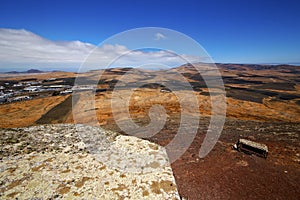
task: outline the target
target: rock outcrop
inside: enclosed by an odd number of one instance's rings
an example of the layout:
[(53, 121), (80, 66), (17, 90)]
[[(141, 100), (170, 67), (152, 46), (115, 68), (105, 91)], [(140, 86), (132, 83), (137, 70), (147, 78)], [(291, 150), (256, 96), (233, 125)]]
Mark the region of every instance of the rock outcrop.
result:
[(172, 170), (170, 166), (166, 152), (164, 148), (156, 144), (130, 136), (125, 136), (100, 128), (82, 125), (75, 125), (60, 124), (56, 125), (43, 125), (24, 128), (6, 129), (0, 129), (1, 148), (0, 181), (0, 197), (4, 199), (97, 199), (179, 199), (178, 193)]

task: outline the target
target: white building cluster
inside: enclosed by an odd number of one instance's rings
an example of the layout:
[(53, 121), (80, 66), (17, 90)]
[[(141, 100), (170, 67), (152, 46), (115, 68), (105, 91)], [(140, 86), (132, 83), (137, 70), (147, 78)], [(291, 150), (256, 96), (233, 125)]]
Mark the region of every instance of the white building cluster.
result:
[[(55, 95), (61, 95), (70, 94), (74, 91), (73, 90), (71, 85), (61, 85), (55, 84), (56, 79), (54, 78), (50, 78), (52, 79), (48, 79), (41, 81), (21, 81), (17, 83), (10, 82), (8, 81), (0, 84), (0, 104), (13, 102), (20, 101), (29, 100), (35, 98), (48, 96)], [(50, 83), (53, 82), (52, 84)]]

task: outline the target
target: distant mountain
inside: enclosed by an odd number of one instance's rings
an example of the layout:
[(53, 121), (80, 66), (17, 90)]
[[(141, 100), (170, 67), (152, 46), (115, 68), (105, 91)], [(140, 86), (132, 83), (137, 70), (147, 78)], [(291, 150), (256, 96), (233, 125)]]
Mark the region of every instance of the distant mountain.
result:
[(12, 74), (16, 74), (31, 73), (43, 73), (45, 72), (40, 70), (34, 69), (30, 69), (26, 71), (12, 71), (6, 72), (4, 73)]
[[(213, 67), (214, 65), (216, 66), (220, 69), (229, 70), (274, 70), (281, 71), (287, 73), (299, 73), (300, 71), (300, 66), (296, 65), (284, 64), (248, 64), (228, 63), (212, 63), (213, 65), (210, 65)], [(194, 66), (208, 66), (211, 64), (205, 63), (196, 63), (190, 64), (192, 63), (188, 63), (181, 66), (174, 68), (177, 69), (183, 69), (194, 68)]]
[(36, 69), (31, 69), (29, 70), (28, 70), (24, 73), (43, 73), (45, 71), (41, 71)]
[(216, 63), (217, 66), (223, 68), (234, 69), (239, 68), (243, 68), (243, 67), (255, 70), (268, 70), (272, 69), (273, 70), (288, 69), (292, 69), (299, 68), (299, 66), (284, 64), (250, 64), (234, 64), (228, 63), (224, 64), (220, 63)]

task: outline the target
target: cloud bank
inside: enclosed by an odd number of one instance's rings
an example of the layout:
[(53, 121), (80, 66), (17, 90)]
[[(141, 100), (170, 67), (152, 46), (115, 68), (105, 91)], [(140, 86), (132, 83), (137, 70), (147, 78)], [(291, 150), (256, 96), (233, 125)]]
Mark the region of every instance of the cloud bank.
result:
[[(98, 47), (96, 45), (79, 41), (55, 41), (49, 40), (24, 29), (20, 30), (12, 29), (0, 29), (0, 67), (2, 71), (6, 70), (25, 69), (32, 67), (49, 70), (49, 68), (63, 70), (73, 68), (71, 69), (76, 70), (87, 60), (88, 64), (86, 70), (104, 68), (109, 64), (112, 63), (113, 67), (138, 67), (145, 64), (154, 63), (172, 67), (186, 63), (187, 61), (192, 62), (197, 62), (201, 61), (201, 57), (186, 55), (177, 55), (171, 51), (163, 50), (150, 52), (141, 50), (130, 50), (125, 46), (108, 44)], [(163, 39), (162, 35), (158, 35), (159, 39)], [(92, 56), (89, 55), (93, 52)]]

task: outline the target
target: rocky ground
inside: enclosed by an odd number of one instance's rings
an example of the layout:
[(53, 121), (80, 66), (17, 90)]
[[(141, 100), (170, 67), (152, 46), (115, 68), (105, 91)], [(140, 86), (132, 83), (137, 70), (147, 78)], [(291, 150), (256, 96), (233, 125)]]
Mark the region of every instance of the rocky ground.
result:
[[(300, 126), (298, 123), (270, 122), (247, 121), (231, 119), (227, 119), (220, 138), (213, 150), (205, 157), (200, 159), (198, 156), (209, 122), (209, 118), (203, 117), (200, 122), (198, 133), (187, 151), (177, 160), (172, 165), (180, 195), (186, 199), (296, 199), (300, 199), (300, 190), (298, 186), (300, 181)], [(233, 150), (232, 146), (237, 142), (239, 138), (245, 138), (254, 141), (266, 144), (269, 149), (269, 155), (266, 159)], [(180, 116), (176, 115), (171, 117), (162, 131), (158, 134), (148, 139), (165, 147), (173, 139), (177, 132), (177, 128), (180, 123)], [(139, 125), (146, 125), (150, 121), (147, 119), (141, 119), (136, 121)], [(117, 126), (111, 124), (106, 126), (109, 129), (121, 131)]]
[[(146, 177), (139, 174), (133, 182), (133, 174), (122, 173), (125, 165), (121, 161), (118, 166), (110, 162), (116, 160), (109, 158), (98, 162), (94, 152), (101, 152), (96, 141), (102, 141), (103, 146), (102, 150), (108, 147), (103, 145), (115, 140), (118, 134), (108, 131), (109, 135), (105, 143), (103, 138), (91, 137), (95, 131), (93, 127), (79, 126), (85, 132), (80, 136), (74, 125), (42, 125), (36, 127), (9, 129), (1, 129), (1, 192), (2, 198), (11, 198), (28, 199), (33, 196), (52, 199), (68, 198), (91, 198), (95, 195), (101, 196), (103, 193), (113, 195), (112, 191), (123, 197), (134, 194), (153, 198), (150, 194), (157, 192), (161, 194), (176, 186), (173, 178), (167, 178), (168, 182), (160, 181), (154, 184), (151, 181), (160, 180), (160, 173), (156, 173), (147, 187), (145, 183), (151, 172), (153, 176), (152, 167), (158, 166), (156, 162), (158, 157), (154, 157), (152, 163), (147, 157), (147, 163), (131, 166), (128, 170), (141, 173), (141, 166), (145, 165), (152, 166)], [(209, 118), (203, 116), (199, 124), (198, 134), (186, 152), (171, 165), (179, 192), (180, 196), (186, 199), (283, 199), (299, 199), (300, 165), (300, 153), (299, 135), (300, 125), (296, 123), (247, 121), (227, 119), (221, 137), (212, 151), (205, 157), (200, 159), (198, 155), (209, 123)], [(267, 159), (249, 155), (233, 150), (232, 146), (240, 137), (267, 144), (270, 152)], [(150, 141), (165, 146), (173, 139), (180, 124), (180, 115), (170, 116), (161, 132), (148, 139)], [(123, 183), (110, 185), (106, 182), (117, 182), (125, 178), (123, 174), (132, 181), (130, 186), (140, 185), (135, 192), (126, 189)], [(122, 132), (115, 123), (110, 123), (105, 126), (106, 129)], [(131, 152), (126, 149), (119, 154), (122, 159), (126, 157), (137, 161), (136, 157), (129, 156), (126, 152)], [(108, 177), (102, 173), (104, 163), (114, 169), (107, 168), (105, 174), (109, 174), (114, 170), (114, 175)], [(149, 119), (141, 119), (134, 121), (139, 125), (144, 126), (149, 123)], [(104, 184), (104, 190), (96, 187), (95, 183)], [(171, 168), (166, 167), (166, 174), (172, 174)], [(158, 147), (150, 145), (150, 152)], [(137, 145), (138, 141), (132, 141), (133, 146)], [(115, 151), (121, 147), (116, 145)], [(143, 193), (146, 187), (148, 192)], [(146, 154), (141, 155), (146, 158)], [(47, 180), (52, 180), (51, 184)]]
[(1, 151), (0, 176), (0, 198), (3, 199), (179, 199), (176, 183), (170, 166), (166, 152), (163, 148), (153, 143), (133, 137), (119, 135), (116, 133), (99, 128), (80, 125), (43, 125), (26, 128), (8, 129), (0, 130)]

